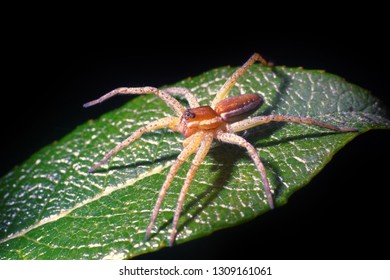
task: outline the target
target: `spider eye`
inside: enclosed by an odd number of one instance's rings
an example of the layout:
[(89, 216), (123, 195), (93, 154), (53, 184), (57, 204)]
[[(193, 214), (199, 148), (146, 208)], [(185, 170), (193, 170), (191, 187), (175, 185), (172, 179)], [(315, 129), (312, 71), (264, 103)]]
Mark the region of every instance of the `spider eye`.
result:
[(185, 110), (184, 116), (186, 119), (191, 118), (195, 118), (196, 115), (188, 110), (186, 112)]

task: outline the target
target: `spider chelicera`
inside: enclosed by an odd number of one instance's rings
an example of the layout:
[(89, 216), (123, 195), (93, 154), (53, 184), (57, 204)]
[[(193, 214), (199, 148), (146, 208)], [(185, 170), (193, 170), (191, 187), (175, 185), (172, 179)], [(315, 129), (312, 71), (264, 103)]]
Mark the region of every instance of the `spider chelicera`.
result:
[[(153, 87), (135, 87), (129, 88), (123, 87), (115, 89), (100, 98), (84, 104), (85, 108), (102, 102), (118, 94), (154, 94), (160, 98), (176, 113), (177, 117), (171, 116), (156, 120), (137, 130), (129, 137), (120, 143), (108, 153), (95, 165), (88, 172), (93, 172), (115, 154), (139, 138), (145, 133), (164, 128), (169, 128), (175, 132), (179, 132), (184, 135), (183, 149), (171, 167), (165, 181), (162, 186), (152, 213), (150, 223), (146, 231), (146, 240), (150, 236), (162, 202), (173, 179), (179, 168), (191, 155), (195, 153), (192, 163), (180, 192), (174, 216), (169, 242), (170, 246), (174, 243), (177, 231), (178, 222), (186, 195), (197, 170), (209, 151), (214, 138), (222, 142), (238, 145), (246, 149), (259, 172), (270, 208), (274, 208), (274, 204), (271, 190), (264, 166), (255, 147), (234, 132), (244, 131), (253, 127), (271, 122), (287, 122), (313, 125), (341, 132), (352, 132), (358, 130), (354, 128), (345, 128), (339, 127), (307, 117), (275, 115), (259, 116), (247, 119), (246, 118), (255, 112), (263, 103), (263, 98), (257, 94), (246, 94), (225, 98), (238, 79), (256, 60), (265, 65), (272, 66), (268, 62), (255, 52), (248, 61), (231, 76), (218, 91), (210, 106), (200, 106), (196, 97), (187, 88), (175, 87), (160, 90)], [(176, 94), (185, 96), (190, 106), (188, 110), (180, 102), (171, 96)]]

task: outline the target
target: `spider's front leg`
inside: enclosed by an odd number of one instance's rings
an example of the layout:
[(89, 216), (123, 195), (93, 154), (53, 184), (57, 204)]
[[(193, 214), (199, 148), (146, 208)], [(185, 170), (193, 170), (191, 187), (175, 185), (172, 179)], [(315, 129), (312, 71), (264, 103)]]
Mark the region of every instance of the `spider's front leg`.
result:
[(193, 160), (190, 168), (188, 172), (183, 186), (180, 192), (177, 205), (174, 216), (170, 238), (169, 244), (172, 246), (175, 240), (176, 235), (177, 231), (177, 227), (181, 212), (184, 202), (186, 195), (188, 192), (189, 188), (198, 168), (203, 161), (207, 154), (211, 146), (213, 139), (213, 133), (203, 132), (198, 133), (202, 135), (202, 140), (199, 148)]
[(86, 103), (83, 105), (85, 108), (101, 103), (106, 100), (114, 96), (119, 95), (137, 95), (150, 94), (154, 94), (164, 101), (177, 115), (177, 116), (181, 116), (185, 109), (177, 100), (167, 93), (154, 87), (132, 87), (128, 88), (126, 87), (122, 87), (113, 90), (97, 99)]
[(168, 117), (156, 120), (137, 130), (129, 137), (120, 143), (109, 152), (95, 165), (88, 171), (89, 173), (93, 172), (103, 164), (110, 158), (115, 154), (139, 138), (145, 133), (153, 131), (159, 129), (168, 127), (174, 131), (177, 131), (177, 126), (179, 122), (179, 118), (175, 117)]
[(150, 235), (161, 206), (162, 202), (173, 179), (181, 165), (188, 159), (188, 157), (192, 155), (198, 148), (201, 142), (201, 133), (197, 133), (188, 138), (188, 143), (183, 149), (171, 167), (169, 172), (161, 188), (154, 208), (152, 213), (151, 220), (146, 232), (146, 239), (148, 239)]

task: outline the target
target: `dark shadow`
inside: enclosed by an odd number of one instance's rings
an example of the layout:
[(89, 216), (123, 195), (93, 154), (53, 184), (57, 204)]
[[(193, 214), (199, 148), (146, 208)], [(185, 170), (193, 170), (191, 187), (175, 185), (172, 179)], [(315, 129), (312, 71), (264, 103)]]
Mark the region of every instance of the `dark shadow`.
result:
[(275, 108), (280, 101), (281, 96), (285, 94), (286, 94), (287, 88), (290, 86), (291, 82), (291, 78), (287, 75), (281, 70), (276, 67), (272, 67), (272, 71), (276, 76), (279, 82), (279, 85), (274, 97), (272, 100), (268, 100), (269, 105), (266, 110), (262, 111), (261, 115), (268, 115), (272, 114), (273, 109)]
[[(239, 156), (226, 158), (222, 155), (226, 155), (227, 150), (231, 151), (229, 148), (236, 150), (240, 150), (241, 148), (230, 145), (224, 145), (222, 146), (218, 146), (211, 150), (208, 156), (212, 156), (218, 163), (223, 163), (223, 167), (214, 171), (218, 173), (216, 180), (194, 199), (191, 200), (186, 203), (182, 210), (181, 215), (182, 216), (188, 213), (194, 206), (198, 205), (200, 201), (205, 200), (202, 204), (202, 206), (196, 209), (191, 218), (187, 219), (183, 224), (180, 224), (177, 230), (178, 233), (187, 225), (197, 217), (205, 208), (211, 204), (214, 199), (218, 196), (219, 192), (223, 190), (223, 186), (229, 181), (235, 162), (239, 160), (243, 154)], [(160, 226), (158, 231), (171, 226), (173, 221), (173, 217)], [(150, 236), (152, 236), (158, 233), (154, 233)], [(236, 151), (233, 152), (236, 154)]]
[[(259, 127), (252, 128), (250, 133), (248, 133), (245, 137), (246, 140), (251, 143), (254, 143), (264, 138), (268, 138), (281, 128), (287, 124), (285, 123), (269, 123), (271, 124), (266, 124)], [(283, 143), (295, 141), (299, 140), (310, 139), (318, 138), (330, 135), (340, 134), (341, 132), (334, 131), (330, 130), (326, 132), (324, 127), (324, 131), (299, 135), (292, 136), (286, 137), (280, 140), (275, 140), (268, 143), (253, 145), (258, 148), (275, 146)]]
[[(218, 163), (217, 166), (221, 166), (223, 167), (215, 170), (218, 174), (216, 180), (195, 198), (186, 203), (181, 213), (182, 216), (188, 213), (203, 200), (201, 207), (197, 207), (195, 211), (192, 213), (191, 218), (186, 219), (177, 229), (178, 234), (181, 231), (190, 223), (206, 208), (216, 199), (219, 193), (223, 190), (225, 185), (229, 182), (234, 166), (236, 166), (236, 162), (245, 157), (249, 157), (245, 149), (234, 145), (224, 144), (217, 147), (208, 154)], [(264, 164), (267, 170), (276, 175), (278, 171), (276, 167), (265, 162)], [(159, 231), (162, 229), (168, 228), (172, 225), (173, 217), (160, 226)], [(279, 187), (281, 183), (276, 176), (277, 184)], [(226, 157), (227, 153), (233, 155), (230, 157)], [(260, 179), (260, 174), (254, 174), (254, 176), (258, 176)], [(154, 233), (150, 236), (152, 236), (158, 233)]]
[[(264, 148), (275, 146), (285, 143), (308, 139), (314, 139), (330, 135), (338, 134), (341, 132), (331, 131), (325, 131), (321, 132), (317, 132), (304, 134), (285, 137), (283, 139), (271, 141), (266, 143), (254, 144), (255, 148), (261, 153), (261, 149)], [(259, 140), (263, 139), (267, 139), (277, 131), (287, 124), (285, 123), (270, 123), (254, 128), (247, 134), (245, 138), (248, 142), (253, 143), (258, 143)], [(280, 170), (278, 165), (268, 162), (263, 161), (269, 177), (273, 174), (280, 174)], [(278, 176), (274, 176), (274, 180), (277, 182), (274, 191), (274, 200), (276, 201), (278, 197), (283, 191), (283, 185)]]
[[(193, 213), (191, 218), (187, 219), (183, 224), (179, 226), (178, 231), (179, 232), (184, 229), (184, 227), (194, 220), (198, 215), (216, 199), (218, 195), (224, 188), (224, 187), (230, 179), (234, 167), (236, 163), (245, 154), (239, 147), (227, 144), (227, 145), (218, 146), (208, 154), (218, 163), (213, 171), (214, 172), (218, 172), (216, 180), (211, 184), (213, 185), (207, 187), (205, 191), (189, 202), (183, 210), (183, 214), (188, 213), (193, 207), (197, 205), (206, 197), (207, 197), (202, 204), (202, 206), (197, 208), (195, 212)], [(226, 157), (227, 152), (228, 153), (235, 155), (231, 157)], [(222, 165), (222, 168), (218, 168), (219, 165)]]
[(154, 163), (163, 162), (173, 160), (177, 158), (178, 154), (177, 152), (177, 154), (173, 154), (168, 156), (159, 157), (159, 158), (153, 161), (138, 161), (134, 163), (124, 164), (126, 165), (115, 166), (111, 166), (107, 169), (104, 169), (100, 168), (93, 172), (96, 173), (107, 173), (107, 171), (116, 170), (118, 171), (123, 170), (129, 168), (135, 168), (141, 165), (150, 165)]

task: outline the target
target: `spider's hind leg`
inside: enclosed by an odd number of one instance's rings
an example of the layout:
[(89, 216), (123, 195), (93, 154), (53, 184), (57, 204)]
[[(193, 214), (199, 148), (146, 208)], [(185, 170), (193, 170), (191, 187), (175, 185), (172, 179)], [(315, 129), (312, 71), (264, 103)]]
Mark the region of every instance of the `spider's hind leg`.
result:
[(260, 54), (256, 53), (254, 53), (239, 69), (234, 72), (232, 76), (229, 77), (219, 91), (217, 92), (216, 96), (213, 101), (211, 107), (214, 108), (216, 104), (225, 98), (240, 77), (247, 71), (249, 67), (257, 61), (258, 61), (264, 65), (268, 66), (272, 66), (272, 63), (267, 62)]
[(267, 177), (265, 168), (260, 158), (256, 149), (248, 142), (243, 138), (235, 134), (231, 133), (224, 133), (222, 132), (217, 134), (217, 139), (223, 142), (237, 145), (245, 148), (251, 157), (261, 176), (261, 179), (263, 183), (265, 194), (267, 198), (268, 203), (271, 209), (274, 209), (274, 203), (269, 182)]
[(348, 127), (341, 127), (337, 126), (311, 118), (307, 117), (300, 117), (281, 115), (270, 115), (266, 116), (259, 116), (237, 122), (230, 125), (230, 131), (235, 132), (242, 131), (253, 127), (272, 122), (279, 122), (294, 123), (312, 125), (329, 129), (334, 131), (343, 132), (357, 132), (359, 129)]
[(145, 133), (153, 131), (159, 129), (168, 127), (174, 131), (178, 131), (176, 128), (180, 118), (175, 117), (167, 117), (165, 118), (156, 120), (137, 130), (129, 137), (120, 143), (109, 152), (96, 164), (88, 171), (89, 173), (93, 172), (103, 164), (110, 158), (115, 154), (139, 138)]

